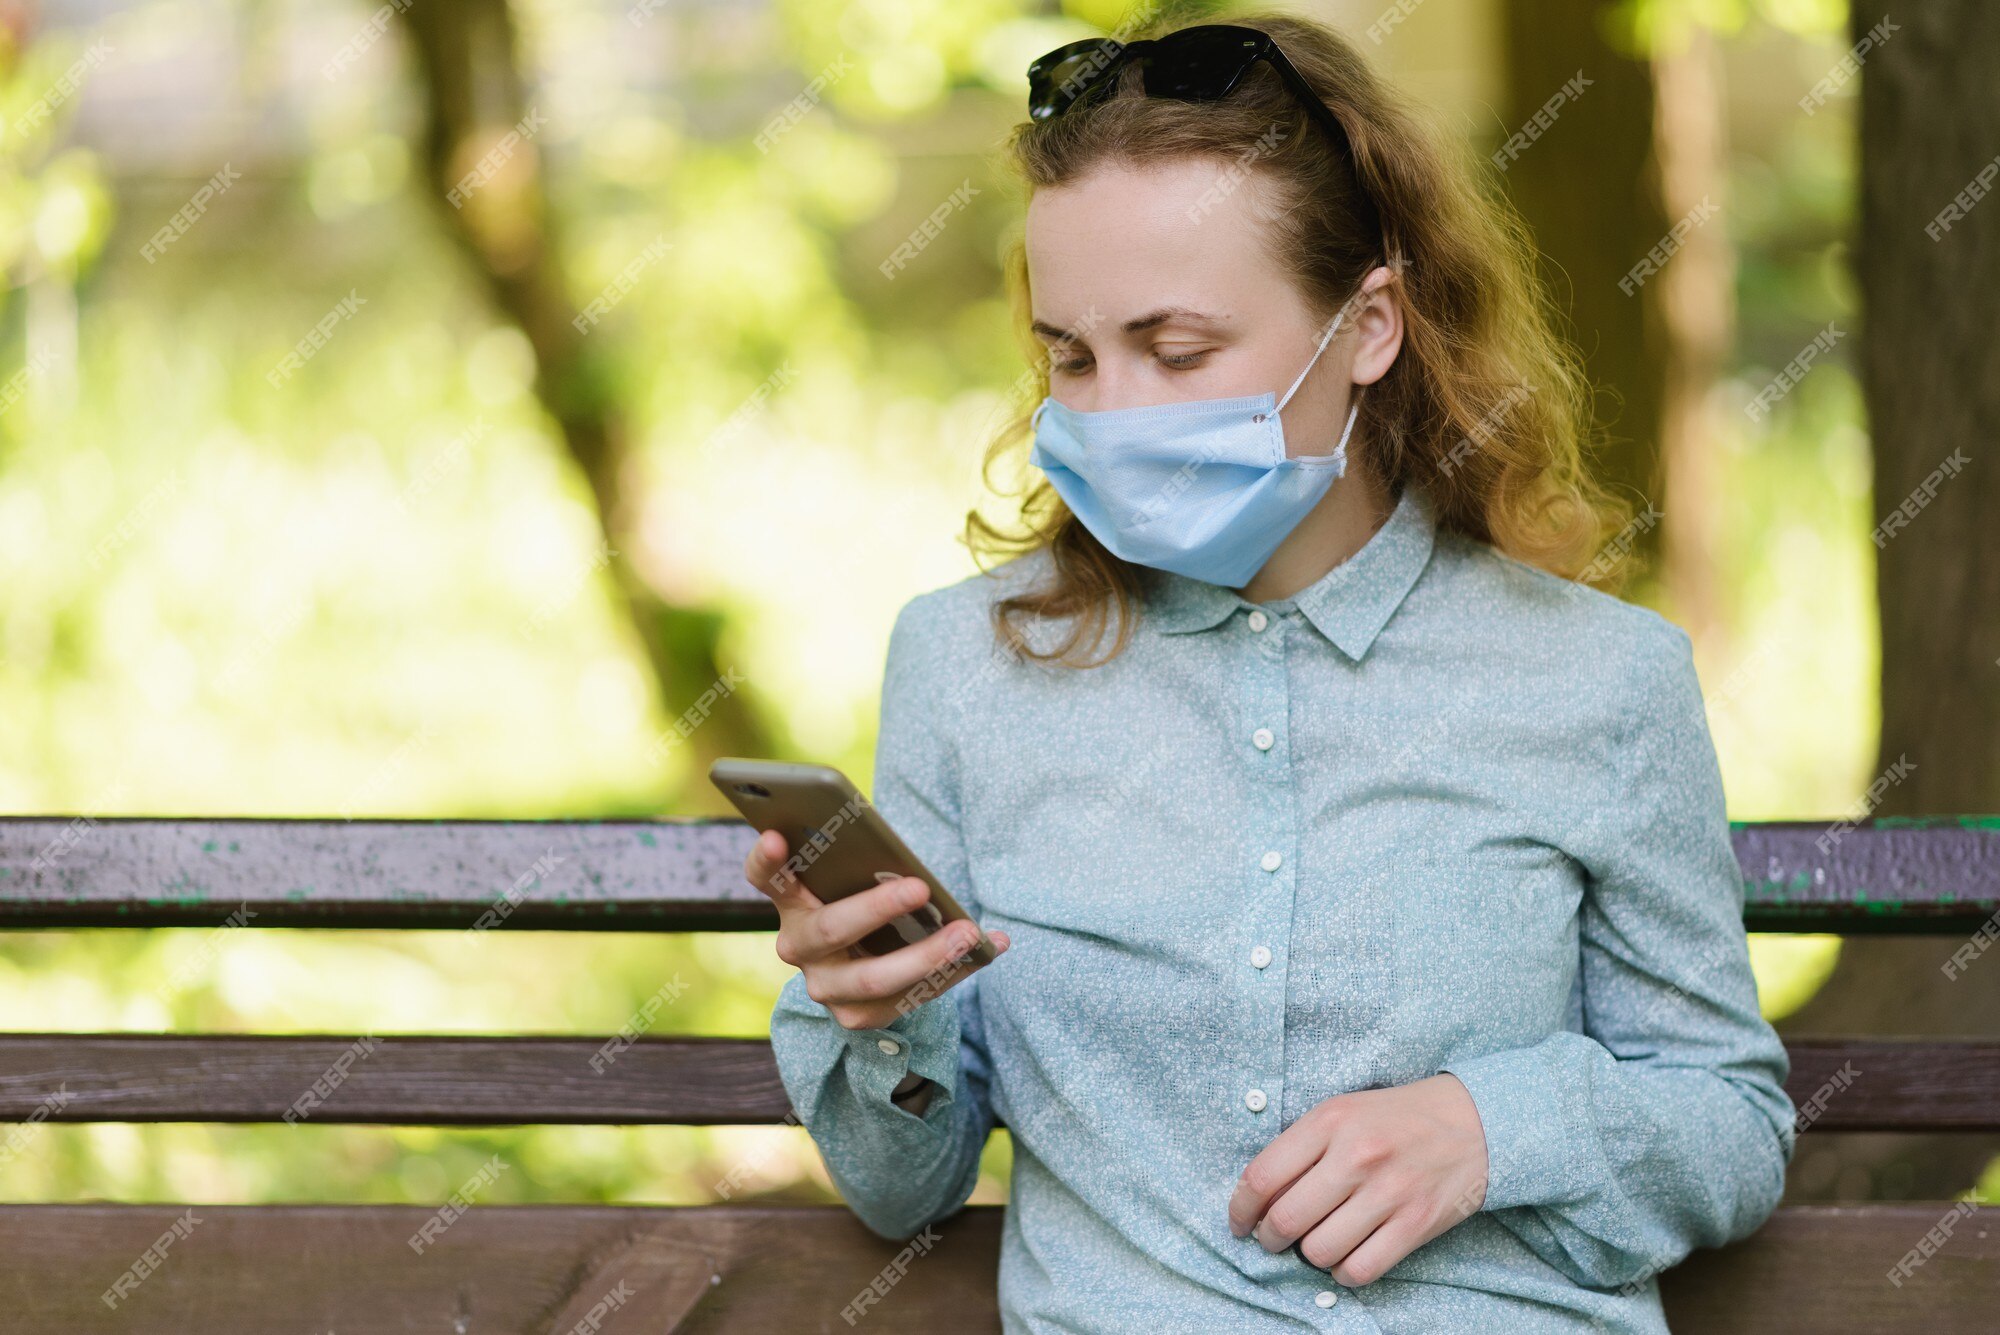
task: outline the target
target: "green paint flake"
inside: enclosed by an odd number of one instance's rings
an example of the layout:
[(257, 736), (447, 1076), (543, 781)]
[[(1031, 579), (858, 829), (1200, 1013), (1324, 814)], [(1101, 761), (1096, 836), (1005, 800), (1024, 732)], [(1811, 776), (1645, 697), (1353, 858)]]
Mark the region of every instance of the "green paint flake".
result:
[(653, 833), (649, 830), (642, 829), (637, 832), (639, 840), (642, 845), (651, 848), (657, 848), (657, 841)]
[(212, 840), (204, 841), (203, 848), (204, 853), (213, 853), (217, 851), (218, 845), (217, 841)]

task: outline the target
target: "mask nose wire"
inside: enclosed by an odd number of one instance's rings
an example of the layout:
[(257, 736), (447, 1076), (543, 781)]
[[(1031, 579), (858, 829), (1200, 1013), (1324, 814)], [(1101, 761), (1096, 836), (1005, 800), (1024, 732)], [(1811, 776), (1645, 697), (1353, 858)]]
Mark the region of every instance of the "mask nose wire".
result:
[[(1345, 309), (1338, 313), (1319, 343), (1311, 359), (1276, 404), (1271, 415), (1276, 416), (1297, 390), (1325, 350), (1340, 327), (1345, 317)], [(1255, 420), (1262, 421), (1264, 415), (1259, 415)]]

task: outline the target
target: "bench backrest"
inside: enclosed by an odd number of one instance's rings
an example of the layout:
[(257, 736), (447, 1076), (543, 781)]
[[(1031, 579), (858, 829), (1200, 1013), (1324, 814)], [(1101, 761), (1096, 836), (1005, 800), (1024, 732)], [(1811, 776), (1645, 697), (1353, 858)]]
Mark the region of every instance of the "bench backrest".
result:
[[(999, 1209), (975, 1206), (941, 1225), (920, 1259), (870, 1234), (840, 1207), (742, 1204), (697, 1207), (475, 1206), (420, 1251), (409, 1241), (436, 1212), (427, 1206), (0, 1205), (0, 1304), (26, 1329), (89, 1332), (213, 1329), (380, 1331), (847, 1330), (859, 1294), (893, 1288), (860, 1319), (883, 1331), (994, 1330)], [(707, 932), (771, 930), (771, 906), (739, 874), (753, 834), (741, 821), (444, 822), (0, 818), (0, 929), (193, 926), (315, 927)], [(315, 1085), (314, 1122), (451, 1125), (779, 1123), (791, 1113), (766, 1042), (696, 1037), (643, 1037), (598, 1071), (599, 1037), (245, 1036), (0, 1033), (0, 1122), (283, 1121)], [(2000, 1233), (1949, 1202), (1785, 1208), (1751, 1241), (1694, 1258), (1662, 1279), (1674, 1328), (1704, 1331), (1991, 1330), (2000, 1306)], [(1739, 825), (1734, 833), (1752, 931), (1919, 932), (1983, 943), (2000, 908), (2000, 820)], [(1834, 1038), (1792, 1039), (1791, 1097), (1817, 1109), (1808, 1132), (1899, 1130), (2000, 1131), (2000, 1042)], [(1920, 1247), (1926, 1262), (1894, 1285), (1888, 1270)], [(103, 1295), (137, 1270), (129, 1303)], [(539, 860), (549, 874), (523, 883)]]

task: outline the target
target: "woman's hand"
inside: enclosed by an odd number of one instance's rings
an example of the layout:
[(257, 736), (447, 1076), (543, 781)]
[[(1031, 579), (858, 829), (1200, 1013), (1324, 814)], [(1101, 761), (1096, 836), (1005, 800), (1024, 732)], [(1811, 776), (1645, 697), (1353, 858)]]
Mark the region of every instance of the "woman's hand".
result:
[(1279, 1134), (1244, 1170), (1227, 1209), (1233, 1234), (1240, 1237), (1253, 1230), (1264, 1248), (1277, 1253), (1298, 1241), (1301, 1257), (1347, 1286), (1370, 1284), (1412, 1251), (1477, 1211), (1485, 1196), (1487, 1155), (1482, 1125), (1471, 1096), (1455, 1076), (1444, 1073), (1400, 1087), (1359, 1091), (1324, 1100)]
[[(929, 900), (929, 887), (918, 877), (897, 878), (829, 904), (823, 902), (783, 868), (788, 855), (785, 838), (777, 830), (764, 830), (746, 860), (744, 873), (749, 882), (772, 899), (781, 918), (775, 950), (781, 960), (802, 970), (807, 997), (825, 1006), (835, 1021), (848, 1030), (885, 1027), (914, 1005), (941, 994), (973, 972), (952, 967), (978, 941), (978, 927), (970, 921), (948, 922), (941, 930), (883, 956), (871, 955), (853, 948), (861, 939)], [(989, 935), (1000, 952), (1006, 951), (1008, 936), (997, 930)]]

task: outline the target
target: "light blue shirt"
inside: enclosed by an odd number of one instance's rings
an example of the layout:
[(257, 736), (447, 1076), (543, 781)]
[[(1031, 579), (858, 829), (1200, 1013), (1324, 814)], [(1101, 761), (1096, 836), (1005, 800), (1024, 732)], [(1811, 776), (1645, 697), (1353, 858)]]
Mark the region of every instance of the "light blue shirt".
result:
[[(873, 802), (969, 911), (1014, 942), (995, 963), (883, 1029), (843, 1030), (792, 976), (772, 1016), (772, 1042), (790, 1098), (852, 1209), (876, 1233), (906, 1238), (963, 1206), (996, 1115), (1012, 1132), (1015, 1153), (998, 1279), (1007, 1332), (1663, 1332), (1656, 1276), (1688, 1252), (1747, 1236), (1778, 1203), (1795, 1138), (1784, 1048), (1757, 1008), (1720, 778), (1686, 634), (1652, 613), (1528, 567), (1436, 526), (1415, 488), (1362, 550), (1293, 598), (1254, 605), (1226, 588), (1159, 571), (1125, 652), (1084, 671), (1012, 661), (993, 645), (990, 602), (1047, 569), (1044, 550), (911, 600), (897, 616), (887, 655)], [(1482, 1208), (1363, 1288), (1346, 1288), (1299, 1256), (1232, 1235), (1225, 1208), (1244, 1166), (1302, 1113), (1339, 1093), (1411, 1082), (1449, 1070), (1470, 1090), (1487, 1138), (1490, 1181)], [(940, 1086), (921, 1117), (891, 1103), (889, 1091), (912, 1070)], [(1029, 626), (1031, 643), (1052, 644), (1057, 626)]]

